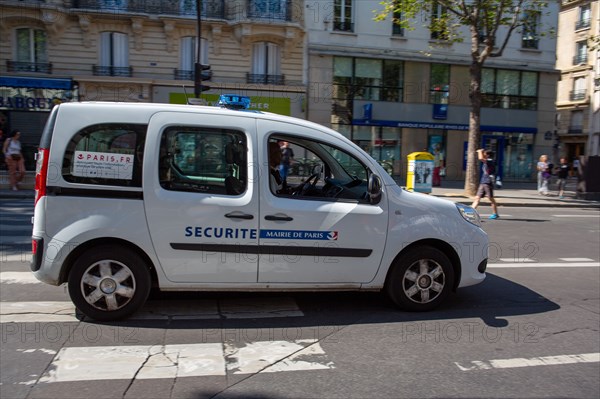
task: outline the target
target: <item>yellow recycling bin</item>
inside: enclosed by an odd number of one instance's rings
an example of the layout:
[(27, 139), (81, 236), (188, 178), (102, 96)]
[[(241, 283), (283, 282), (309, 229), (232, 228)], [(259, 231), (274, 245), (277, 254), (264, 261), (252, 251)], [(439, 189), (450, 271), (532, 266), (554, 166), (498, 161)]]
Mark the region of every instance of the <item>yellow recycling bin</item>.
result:
[(427, 152), (413, 152), (407, 156), (408, 164), (408, 168), (406, 189), (412, 191), (424, 193), (432, 193), (432, 178), (434, 166), (434, 156)]

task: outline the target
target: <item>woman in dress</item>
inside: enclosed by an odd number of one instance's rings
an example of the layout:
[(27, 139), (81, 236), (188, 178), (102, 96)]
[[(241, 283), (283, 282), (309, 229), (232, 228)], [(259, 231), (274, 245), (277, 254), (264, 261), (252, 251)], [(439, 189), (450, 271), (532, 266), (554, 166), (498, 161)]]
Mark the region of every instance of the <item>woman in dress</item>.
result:
[(23, 179), (25, 175), (25, 170), (24, 159), (21, 150), (21, 144), (20, 140), (21, 132), (18, 130), (14, 130), (9, 138), (5, 142), (3, 148), (3, 152), (5, 156), (5, 161), (7, 165), (10, 186), (12, 190), (17, 191), (18, 189), (18, 185)]
[(538, 173), (537, 178), (538, 188), (538, 192), (543, 195), (548, 195), (548, 181), (549, 175), (548, 170), (547, 155), (541, 155), (537, 164), (537, 169)]

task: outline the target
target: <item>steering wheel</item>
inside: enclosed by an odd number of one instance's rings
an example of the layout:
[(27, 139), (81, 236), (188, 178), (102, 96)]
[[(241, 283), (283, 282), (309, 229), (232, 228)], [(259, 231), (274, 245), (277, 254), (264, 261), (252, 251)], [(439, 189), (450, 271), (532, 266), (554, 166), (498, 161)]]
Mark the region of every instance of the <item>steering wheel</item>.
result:
[[(319, 173), (315, 173), (311, 175), (305, 180), (305, 181), (297, 186), (294, 191), (293, 195), (304, 196), (309, 190), (314, 189), (314, 188), (319, 180)], [(312, 182), (310, 181), (313, 180)]]

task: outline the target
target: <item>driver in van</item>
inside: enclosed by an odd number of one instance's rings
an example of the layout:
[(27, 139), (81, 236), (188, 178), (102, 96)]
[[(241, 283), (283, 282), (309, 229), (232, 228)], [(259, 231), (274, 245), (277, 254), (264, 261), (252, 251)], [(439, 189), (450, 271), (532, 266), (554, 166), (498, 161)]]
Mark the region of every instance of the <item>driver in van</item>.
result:
[(268, 145), (269, 151), (269, 164), (270, 184), (271, 190), (275, 193), (281, 193), (283, 181), (280, 174), (279, 169), (281, 162), (281, 151), (278, 143), (273, 141), (269, 141)]

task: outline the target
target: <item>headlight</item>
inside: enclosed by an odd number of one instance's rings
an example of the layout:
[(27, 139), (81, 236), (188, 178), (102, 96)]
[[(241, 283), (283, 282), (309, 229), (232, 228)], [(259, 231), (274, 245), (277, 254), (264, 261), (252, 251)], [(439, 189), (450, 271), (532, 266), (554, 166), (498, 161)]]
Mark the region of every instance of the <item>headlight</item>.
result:
[(475, 209), (470, 206), (459, 203), (455, 204), (459, 212), (465, 220), (479, 227), (481, 227), (481, 223), (479, 214), (478, 213)]

